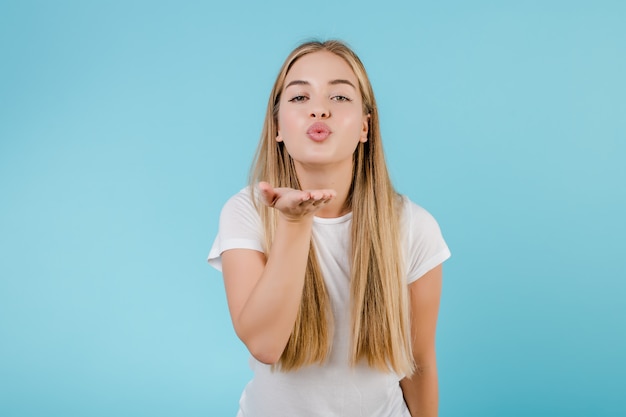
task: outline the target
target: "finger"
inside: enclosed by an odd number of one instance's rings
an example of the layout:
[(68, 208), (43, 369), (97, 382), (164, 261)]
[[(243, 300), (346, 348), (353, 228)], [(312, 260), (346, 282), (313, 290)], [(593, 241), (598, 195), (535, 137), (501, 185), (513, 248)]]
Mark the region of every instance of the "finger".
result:
[(311, 191), (311, 195), (314, 200), (321, 200), (328, 199), (329, 197), (329, 193), (324, 190), (314, 190), (316, 191)]
[(321, 190), (316, 190), (310, 191), (311, 194), (314, 199), (318, 200), (323, 199), (327, 199), (329, 200), (335, 197), (336, 193), (334, 190), (330, 189), (323, 189)]
[(322, 200), (311, 198), (309, 200), (300, 202), (299, 206), (298, 207), (300, 210), (307, 211), (311, 209), (313, 207), (317, 207)]
[(265, 191), (272, 190), (273, 188), (268, 182), (262, 181), (258, 183), (258, 187), (261, 191)]
[(305, 191), (300, 195), (300, 202), (307, 202), (313, 199), (314, 200), (312, 193)]
[(321, 199), (317, 200), (314, 200), (311, 204), (312, 206), (317, 207), (324, 205), (327, 203), (328, 203), (329, 200), (325, 199)]
[(265, 182), (259, 182), (258, 187), (261, 193), (261, 196), (265, 204), (271, 207), (275, 205), (277, 198), (277, 194), (275, 190), (269, 183)]

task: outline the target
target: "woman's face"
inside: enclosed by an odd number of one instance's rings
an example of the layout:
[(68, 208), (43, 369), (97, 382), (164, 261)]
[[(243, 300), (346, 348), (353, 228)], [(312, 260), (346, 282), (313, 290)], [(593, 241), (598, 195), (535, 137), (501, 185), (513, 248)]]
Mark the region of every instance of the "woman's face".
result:
[(363, 115), (363, 105), (357, 78), (348, 64), (340, 57), (328, 51), (321, 51), (304, 55), (293, 64), (286, 77), (281, 97), (278, 118), (278, 135), (276, 140), (284, 142), (285, 147), (297, 166), (332, 166), (338, 164), (352, 164), (352, 157), (358, 143), (367, 141), (368, 125), (368, 115)]

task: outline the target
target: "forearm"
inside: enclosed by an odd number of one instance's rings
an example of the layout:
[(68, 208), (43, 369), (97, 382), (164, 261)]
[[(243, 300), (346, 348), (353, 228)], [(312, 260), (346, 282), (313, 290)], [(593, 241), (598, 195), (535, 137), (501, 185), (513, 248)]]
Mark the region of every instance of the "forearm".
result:
[(416, 369), (411, 378), (406, 378), (401, 381), (401, 385), (406, 402), (412, 417), (436, 417), (438, 413), (438, 382), (435, 341), (436, 327), (442, 283), (442, 268), (439, 264), (409, 286), (409, 292), (411, 300), (411, 321), (412, 351)]
[(420, 366), (411, 378), (405, 378), (399, 382), (403, 392), (404, 398), (412, 417), (436, 417), (438, 414), (438, 380), (436, 363), (433, 359), (432, 364)]
[(270, 252), (264, 269), (260, 278), (251, 293), (237, 319), (236, 329), (239, 336), (256, 358), (265, 363), (275, 363), (282, 353), (291, 334), (301, 301), (308, 255), (310, 246), (312, 223), (312, 215), (297, 222), (288, 221), (280, 216)]

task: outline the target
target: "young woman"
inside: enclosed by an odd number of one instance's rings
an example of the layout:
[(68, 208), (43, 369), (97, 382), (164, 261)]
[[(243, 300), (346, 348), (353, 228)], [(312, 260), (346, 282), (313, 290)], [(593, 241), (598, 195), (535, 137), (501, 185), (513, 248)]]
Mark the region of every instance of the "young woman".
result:
[(254, 377), (241, 395), (239, 416), (259, 417), (338, 416), (420, 417), (437, 415), (438, 401), (435, 336), (442, 277), (441, 263), (451, 256), (435, 220), (425, 210), (395, 192), (390, 181), (382, 149), (377, 108), (370, 83), (360, 59), (344, 44), (337, 41), (304, 43), (295, 49), (283, 64), (270, 96), (264, 125), (248, 187), (230, 199), (221, 212), (219, 232), (209, 255), (210, 264), (222, 270), (231, 317), (236, 333), (249, 349)]

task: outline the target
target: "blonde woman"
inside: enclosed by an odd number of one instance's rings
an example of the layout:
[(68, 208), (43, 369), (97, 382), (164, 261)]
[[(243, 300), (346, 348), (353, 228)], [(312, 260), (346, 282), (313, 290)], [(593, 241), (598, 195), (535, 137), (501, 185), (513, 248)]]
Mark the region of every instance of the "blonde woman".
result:
[(346, 45), (338, 41), (303, 43), (288, 56), (280, 71), (270, 96), (264, 125), (248, 187), (231, 198), (222, 210), (218, 235), (209, 254), (209, 263), (222, 271), (233, 327), (250, 352), (254, 376), (241, 395), (239, 417), (349, 416), (401, 417), (437, 416), (438, 390), (435, 351), (435, 333), (441, 288), (442, 264), (450, 255), (436, 222), (425, 210), (395, 192), (390, 181), (383, 154), (377, 108), (370, 82), (361, 61)]

